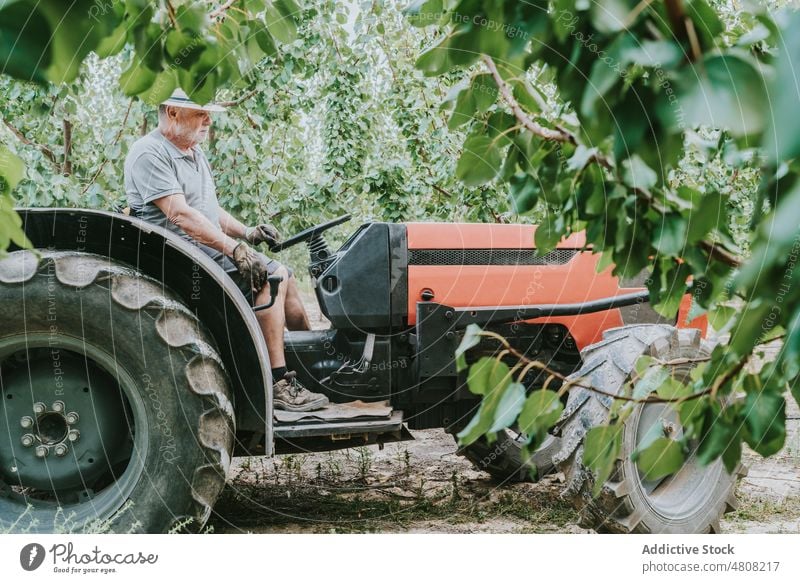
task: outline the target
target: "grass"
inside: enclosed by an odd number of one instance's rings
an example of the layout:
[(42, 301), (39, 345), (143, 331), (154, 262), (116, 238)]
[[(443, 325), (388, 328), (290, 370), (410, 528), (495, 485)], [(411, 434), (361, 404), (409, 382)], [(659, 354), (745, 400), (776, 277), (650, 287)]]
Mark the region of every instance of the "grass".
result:
[(800, 499), (794, 496), (788, 496), (782, 500), (739, 493), (739, 508), (726, 516), (727, 520), (735, 523), (756, 522), (768, 522), (800, 520)]
[[(559, 498), (560, 486), (553, 484), (519, 484), (498, 487), (487, 480), (469, 480), (457, 469), (443, 476), (427, 471), (413, 460), (408, 450), (399, 450), (376, 469), (378, 463), (369, 447), (346, 452), (335, 452), (315, 456), (310, 464), (307, 456), (288, 456), (271, 460), (251, 462), (230, 482), (217, 503), (210, 524), (215, 532), (396, 532), (419, 526), (430, 532), (444, 532), (480, 530), (484, 524), (488, 531), (496, 530), (498, 519), (502, 531), (554, 532), (576, 522), (577, 517), (570, 505)], [(285, 460), (292, 457), (306, 457), (306, 461)]]

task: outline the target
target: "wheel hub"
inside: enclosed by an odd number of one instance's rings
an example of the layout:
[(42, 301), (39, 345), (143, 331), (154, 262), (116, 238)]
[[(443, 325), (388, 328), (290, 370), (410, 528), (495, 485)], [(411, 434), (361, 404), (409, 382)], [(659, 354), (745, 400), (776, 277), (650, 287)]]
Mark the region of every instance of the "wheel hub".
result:
[(79, 414), (75, 411), (66, 412), (66, 404), (59, 400), (52, 403), (50, 407), (41, 402), (35, 403), (31, 409), (36, 418), (26, 415), (20, 419), (20, 427), (33, 431), (23, 435), (20, 440), (23, 447), (33, 449), (37, 458), (43, 459), (52, 453), (59, 457), (65, 456), (70, 451), (69, 444), (77, 443), (80, 438), (80, 431), (76, 426), (80, 418)]
[(117, 464), (129, 458), (131, 449), (130, 428), (119, 426), (126, 418), (124, 402), (119, 387), (112, 377), (83, 356), (65, 350), (29, 349), (22, 356), (18, 353), (0, 362), (3, 390), (0, 405), (0, 481), (19, 486), (49, 492), (58, 497), (70, 492), (89, 491), (98, 480), (110, 474)]

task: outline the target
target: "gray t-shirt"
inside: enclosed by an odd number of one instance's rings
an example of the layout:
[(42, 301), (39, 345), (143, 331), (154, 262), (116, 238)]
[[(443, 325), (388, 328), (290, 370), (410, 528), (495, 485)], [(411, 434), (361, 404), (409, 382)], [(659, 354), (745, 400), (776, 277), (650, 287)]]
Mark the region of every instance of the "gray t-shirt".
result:
[(171, 223), (160, 209), (152, 202), (158, 199), (173, 194), (183, 194), (189, 206), (199, 211), (210, 220), (213, 225), (219, 226), (219, 207), (210, 166), (205, 156), (196, 145), (192, 150), (192, 154), (184, 154), (157, 129), (138, 140), (131, 146), (124, 165), (124, 183), (128, 204), (136, 216), (151, 223), (167, 228), (188, 240), (192, 240), (183, 230)]

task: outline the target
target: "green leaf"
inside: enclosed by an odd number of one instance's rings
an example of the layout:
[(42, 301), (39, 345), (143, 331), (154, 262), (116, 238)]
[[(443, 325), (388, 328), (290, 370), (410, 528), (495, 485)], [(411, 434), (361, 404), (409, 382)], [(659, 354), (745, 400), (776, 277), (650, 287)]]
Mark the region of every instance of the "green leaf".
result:
[(533, 177), (526, 173), (516, 173), (509, 181), (511, 201), (514, 212), (522, 214), (531, 210), (535, 207), (538, 199), (539, 192), (539, 187), (537, 182)]
[(554, 227), (552, 220), (543, 220), (536, 228), (534, 235), (534, 240), (538, 256), (547, 253), (553, 250), (563, 237), (564, 233)]
[(696, 67), (693, 73), (687, 73), (677, 91), (678, 99), (674, 102), (663, 97), (658, 109), (658, 114), (662, 121), (675, 132), (682, 132), (687, 126), (691, 127), (703, 125), (727, 130), (734, 136), (745, 136), (759, 133), (765, 128), (767, 110), (764, 104), (769, 102), (762, 75), (749, 58), (735, 54), (707, 55), (701, 67)]
[(131, 96), (137, 95), (147, 90), (154, 82), (157, 74), (145, 66), (137, 56), (135, 56), (128, 69), (121, 74), (120, 79), (120, 86), (124, 94)]
[(466, 140), (463, 150), (456, 167), (456, 176), (468, 187), (479, 186), (493, 180), (498, 173), (502, 163), (502, 153), (495, 140), (487, 136), (475, 136)]
[(554, 0), (552, 3), (552, 12), (554, 16), (551, 21), (556, 37), (561, 44), (567, 39), (568, 35), (572, 34), (580, 21), (574, 11), (575, 7), (575, 0)]
[(645, 449), (639, 452), (635, 459), (638, 468), (642, 475), (643, 479), (648, 481), (657, 480), (672, 474), (681, 468), (684, 458), (680, 443), (665, 437), (661, 437), (656, 439)]
[(652, 169), (651, 169), (636, 153), (622, 163), (623, 169), (623, 179), (624, 183), (633, 188), (645, 189), (648, 190), (653, 188), (658, 182), (658, 174)]
[(150, 88), (138, 96), (147, 104), (153, 106), (157, 106), (164, 101), (169, 98), (177, 86), (178, 82), (176, 73), (172, 69), (163, 71), (157, 75), (153, 83)]
[(480, 343), (482, 330), (477, 324), (471, 324), (467, 326), (461, 342), (455, 352), (457, 366), (457, 370), (460, 371), (466, 368), (465, 353), (471, 348), (475, 347)]
[[(48, 37), (52, 60), (47, 70), (47, 76), (50, 81), (56, 84), (72, 81), (77, 76), (84, 58), (108, 35), (116, 28), (119, 23), (115, 11), (110, 7), (98, 10), (94, 2), (90, 0), (75, 0), (71, 2), (50, 1), (37, 2), (36, 7), (48, 20), (50, 29)], [(31, 30), (26, 26), (23, 34), (30, 34)]]
[(441, 18), (443, 10), (443, 4), (442, 0), (416, 0), (403, 10), (410, 24), (415, 27), (422, 28), (434, 24)]
[(718, 305), (715, 308), (709, 311), (708, 316), (709, 323), (714, 330), (718, 331), (723, 330), (728, 322), (735, 316), (738, 311), (736, 308), (730, 306)]
[(727, 223), (727, 211), (725, 201), (722, 195), (717, 190), (703, 194), (697, 193), (699, 199), (692, 210), (689, 215), (689, 224), (687, 232), (687, 243), (692, 244), (702, 239), (705, 235), (714, 230)]
[(620, 31), (626, 27), (628, 17), (637, 4), (637, 0), (604, 0), (601, 2), (592, 1), (590, 8), (590, 16), (593, 24), (601, 33), (612, 33)]
[(256, 21), (251, 21), (250, 25), (252, 33), (254, 33), (256, 41), (259, 47), (266, 56), (272, 56), (276, 54), (277, 50), (274, 41), (267, 28), (263, 23)]
[(100, 42), (95, 50), (96, 54), (103, 59), (114, 55), (120, 52), (125, 46), (127, 39), (128, 24), (126, 22), (122, 22), (110, 35), (106, 37)]
[(44, 72), (53, 60), (50, 45), (51, 32), (49, 23), (42, 13), (27, 2), (17, 2), (10, 5), (6, 4), (0, 12), (0, 62), (4, 73), (20, 79), (41, 82), (45, 80)]
[(685, 401), (677, 406), (680, 422), (684, 429), (684, 433), (695, 430), (702, 422), (708, 408), (708, 398), (699, 398)]
[(629, 48), (626, 52), (626, 57), (630, 63), (641, 65), (647, 67), (662, 67), (666, 69), (670, 69), (683, 61), (684, 57), (683, 51), (679, 45), (672, 41), (668, 40), (655, 41), (647, 40), (643, 40), (636, 46)]
[(296, 21), (300, 18), (303, 8), (294, 0), (274, 0), (273, 2), (275, 6), (284, 16), (289, 17)]
[(512, 425), (517, 418), (525, 403), (525, 387), (520, 383), (512, 383), (505, 389), (494, 413), (494, 422), (488, 432), (493, 433), (499, 431)]
[(643, 376), (636, 383), (631, 397), (638, 399), (644, 398), (658, 390), (670, 377), (670, 371), (667, 367), (661, 366), (650, 366), (645, 372)]
[[(207, 19), (207, 15), (203, 8), (199, 6), (193, 6), (189, 4), (181, 4), (176, 9), (176, 20), (180, 29), (185, 33), (189, 32), (198, 33), (202, 32)], [(146, 19), (149, 21), (149, 17)]]
[(772, 455), (782, 449), (785, 439), (785, 400), (781, 394), (765, 391), (760, 392), (748, 392), (746, 399), (743, 414), (747, 431), (745, 435), (747, 443), (758, 453), (765, 457)]
[(506, 365), (493, 359), (488, 360), (494, 361), (488, 365), (480, 361), (470, 369), (471, 374), (476, 365), (481, 364), (480, 370), (475, 372), (476, 377), (472, 382), (485, 393), (478, 412), (467, 427), (458, 434), (459, 442), (463, 445), (469, 445), (488, 432), (495, 422), (495, 413), (511, 381), (510, 371)]
[[(770, 115), (768, 115), (768, 123), (763, 142), (763, 148), (770, 162), (775, 162), (800, 156), (800, 118), (797, 114), (797, 106), (800, 90), (793, 80), (800, 65), (800, 34), (782, 34), (778, 46), (778, 55), (776, 60), (774, 77), (769, 88)], [(787, 32), (800, 30), (800, 13), (793, 11), (786, 27)]]
[(510, 47), (508, 39), (502, 27), (503, 21), (502, 13), (496, 18), (487, 15), (488, 25), (481, 25), (477, 27), (479, 39), (478, 50), (479, 52), (490, 56), (498, 60), (505, 58)]
[(475, 77), (472, 82), (472, 93), (475, 105), (478, 111), (485, 112), (495, 103), (498, 95), (498, 88), (491, 74), (480, 74)]
[(275, 5), (268, 5), (265, 9), (265, 19), (267, 28), (272, 37), (282, 43), (292, 43), (297, 37), (297, 28), (293, 18), (280, 12)]
[(519, 80), (511, 82), (513, 96), (522, 107), (529, 113), (535, 113), (541, 110), (537, 97), (532, 94), (538, 91), (523, 80)]
[(676, 213), (672, 213), (664, 215), (655, 230), (653, 244), (658, 251), (669, 256), (680, 256), (686, 244), (686, 234), (687, 224), (685, 219), (680, 215)]
[(632, 461), (636, 461), (639, 455), (659, 439), (665, 437), (665, 433), (663, 425), (659, 422), (651, 424), (647, 429), (644, 435), (639, 438), (636, 449), (632, 452), (631, 457)]
[(537, 440), (541, 439), (546, 432), (558, 421), (564, 408), (556, 392), (550, 390), (540, 389), (532, 392), (525, 401), (519, 416), (519, 430), (532, 436), (537, 436)]
[(481, 53), (477, 48), (481, 27), (473, 26), (471, 22), (461, 24), (455, 27), (450, 37), (442, 41), (441, 46), (447, 51), (446, 66), (443, 72), (456, 67), (466, 67), (477, 61)]
[(503, 390), (510, 382), (511, 377), (509, 369), (507, 365), (492, 357), (483, 357), (470, 367), (467, 381), (470, 392), (480, 395), (489, 395), (492, 391), (499, 390)]
[(454, 108), (448, 121), (448, 128), (452, 130), (457, 128), (464, 124), (473, 120), (476, 109), (476, 105), (472, 88), (465, 88), (458, 94)]
[(759, 340), (760, 333), (753, 331), (760, 331), (766, 329), (765, 324), (772, 308), (770, 304), (761, 300), (756, 300), (745, 305), (744, 310), (739, 313), (737, 321), (734, 328), (731, 333), (731, 337), (729, 343), (730, 348), (737, 354), (745, 354), (751, 350)]
[(427, 76), (437, 76), (449, 70), (453, 65), (449, 58), (450, 53), (446, 45), (439, 44), (422, 53), (417, 59), (415, 63), (415, 67), (423, 72)]
[(14, 189), (24, 176), (25, 170), (25, 165), (23, 161), (0, 143), (0, 195), (7, 195)]
[[(701, 465), (708, 465), (724, 453), (731, 445), (736, 438), (736, 433), (732, 427), (720, 416), (718, 416), (714, 408), (702, 409), (705, 416), (705, 432), (698, 446), (697, 453), (697, 458)], [(688, 402), (683, 405), (684, 408), (692, 402)], [(683, 410), (681, 416), (683, 422)]]
[(595, 426), (587, 431), (584, 441), (584, 448), (583, 463), (595, 473), (595, 482), (592, 495), (597, 496), (612, 473), (620, 452), (623, 427), (622, 425)]
[[(580, 111), (583, 116), (591, 120), (596, 113), (596, 106), (615, 86), (623, 82), (629, 62), (628, 52), (636, 47), (638, 42), (632, 34), (622, 34), (610, 45), (604, 57), (594, 59), (589, 78), (589, 82), (585, 87), (581, 100)], [(601, 109), (607, 109), (607, 104), (601, 104)]]
[(634, 366), (634, 370), (637, 376), (641, 378), (645, 376), (649, 369), (653, 366), (656, 361), (653, 357), (646, 355), (641, 355), (637, 360)]
[[(18, 246), (22, 248), (30, 248), (33, 246), (23, 231), (21, 218), (13, 208), (13, 200), (8, 194), (0, 194), (0, 259), (6, 255), (6, 250), (12, 241)], [(6, 188), (1, 184), (5, 181), (0, 173), (0, 190)]]

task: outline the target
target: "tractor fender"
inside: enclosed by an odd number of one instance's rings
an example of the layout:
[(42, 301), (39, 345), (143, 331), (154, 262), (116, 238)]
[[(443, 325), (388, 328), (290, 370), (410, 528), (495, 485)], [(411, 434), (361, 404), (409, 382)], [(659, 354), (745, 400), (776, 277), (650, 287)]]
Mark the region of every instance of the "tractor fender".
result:
[(123, 214), (99, 210), (59, 208), (23, 208), (18, 210), (23, 222), (23, 227), (34, 248), (92, 253), (123, 263), (160, 282), (174, 293), (192, 310), (214, 339), (232, 384), (237, 430), (252, 433), (255, 437), (264, 434), (264, 449), (257, 453), (268, 455), (272, 453), (272, 418), (271, 376), (268, 352), (254, 312), (237, 287), (220, 266), (196, 247), (171, 231)]

